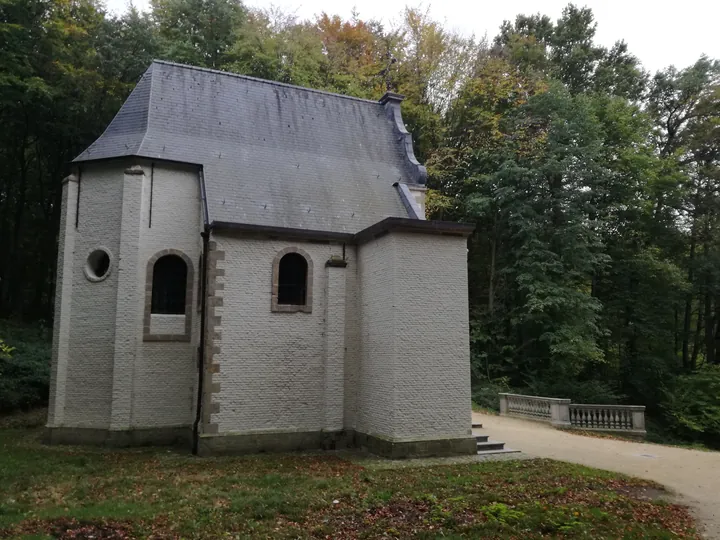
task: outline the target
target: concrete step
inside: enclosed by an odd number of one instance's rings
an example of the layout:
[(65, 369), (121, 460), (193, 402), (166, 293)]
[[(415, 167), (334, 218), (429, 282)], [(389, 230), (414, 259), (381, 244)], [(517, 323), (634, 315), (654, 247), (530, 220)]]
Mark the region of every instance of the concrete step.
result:
[(498, 441), (487, 440), (483, 442), (477, 442), (477, 447), (478, 453), (484, 452), (490, 450), (503, 450), (505, 443)]
[(507, 454), (518, 453), (521, 451), (519, 450), (512, 449), (506, 448), (501, 449), (479, 451), (478, 450), (477, 455), (481, 455), (483, 456), (488, 455), (503, 454)]
[(483, 427), (482, 423), (472, 423), (472, 429), (482, 429)]
[(489, 436), (487, 435), (483, 435), (475, 434), (475, 438), (478, 443), (481, 443), (488, 442)]

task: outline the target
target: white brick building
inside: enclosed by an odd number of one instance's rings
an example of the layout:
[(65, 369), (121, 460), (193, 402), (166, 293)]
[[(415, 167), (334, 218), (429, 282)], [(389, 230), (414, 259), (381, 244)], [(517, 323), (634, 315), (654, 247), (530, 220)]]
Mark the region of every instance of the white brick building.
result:
[(154, 62), (102, 136), (75, 160), (75, 172), (64, 182), (48, 440), (119, 445), (185, 443), (201, 454), (363, 446), (390, 457), (475, 453), (475, 440), (471, 437), (466, 251), (467, 225), (424, 220), (422, 201), (426, 172), (413, 156), (412, 143), (400, 117), (400, 96), (389, 93), (376, 102), (164, 62)]

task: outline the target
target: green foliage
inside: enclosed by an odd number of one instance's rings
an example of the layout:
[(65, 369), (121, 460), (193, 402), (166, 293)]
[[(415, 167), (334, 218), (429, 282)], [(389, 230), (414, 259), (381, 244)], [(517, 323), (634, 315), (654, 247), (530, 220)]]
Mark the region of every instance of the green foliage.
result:
[(503, 503), (494, 503), (479, 509), (491, 520), (495, 520), (504, 523), (511, 523), (520, 521), (525, 517), (525, 513), (513, 509)]
[[(4, 342), (4, 340), (0, 339), (0, 359), (5, 360), (10, 360), (11, 354), (16, 348), (11, 347)], [(0, 374), (1, 377), (1, 371)]]
[[(473, 381), (472, 402), (482, 409), (495, 411), (499, 411), (499, 402), (498, 393), (511, 392), (508, 377), (503, 377), (491, 380), (481, 375), (474, 374)], [(478, 364), (473, 361), (474, 368)]]
[(510, 538), (537, 539), (562, 536), (590, 538), (654, 538), (693, 537), (693, 523), (686, 507), (640, 498), (648, 482), (561, 462), (546, 460), (523, 460), (388, 468), (387, 461), (364, 457), (353, 463), (331, 455), (281, 454), (218, 458), (200, 461), (190, 455), (157, 449), (108, 451), (89, 448), (66, 449), (49, 447), (38, 442), (39, 430), (0, 429), (0, 538), (17, 538), (43, 534), (48, 537), (105, 538), (223, 538), (230, 531), (234, 537), (299, 539), (360, 537), (367, 538)]
[(666, 398), (662, 406), (668, 428), (686, 440), (695, 440), (716, 448), (720, 448), (720, 402), (718, 398), (720, 394), (720, 366), (715, 365), (701, 367), (697, 372), (679, 377), (672, 382), (666, 393)]
[(0, 412), (10, 412), (20, 409), (29, 409), (33, 407), (41, 406), (47, 403), (49, 387), (50, 353), (49, 331), (23, 326), (0, 320), (0, 334), (6, 336), (6, 340), (0, 340)]

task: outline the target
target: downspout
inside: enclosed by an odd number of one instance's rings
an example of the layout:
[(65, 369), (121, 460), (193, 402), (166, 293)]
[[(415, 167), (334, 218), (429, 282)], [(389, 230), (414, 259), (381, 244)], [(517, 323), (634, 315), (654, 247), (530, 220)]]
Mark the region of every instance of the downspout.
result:
[(201, 202), (203, 214), (204, 229), (201, 233), (203, 247), (202, 248), (202, 254), (201, 271), (202, 281), (199, 285), (201, 298), (200, 313), (200, 337), (198, 351), (198, 387), (196, 401), (196, 414), (193, 426), (193, 436), (192, 451), (193, 455), (198, 455), (199, 447), (199, 432), (202, 413), (204, 374), (205, 347), (206, 337), (206, 329), (207, 283), (208, 252), (211, 228), (209, 222), (206, 193), (203, 169), (201, 168), (198, 174), (201, 194)]
[(199, 448), (199, 429), (202, 416), (203, 389), (204, 381), (204, 359), (206, 335), (207, 274), (208, 252), (208, 248), (210, 232), (210, 228), (206, 224), (205, 229), (201, 234), (203, 243), (202, 260), (202, 280), (200, 294), (201, 294), (200, 321), (201, 330), (198, 351), (198, 386), (196, 406), (196, 415), (193, 427), (193, 442), (192, 451), (193, 455), (197, 455)]

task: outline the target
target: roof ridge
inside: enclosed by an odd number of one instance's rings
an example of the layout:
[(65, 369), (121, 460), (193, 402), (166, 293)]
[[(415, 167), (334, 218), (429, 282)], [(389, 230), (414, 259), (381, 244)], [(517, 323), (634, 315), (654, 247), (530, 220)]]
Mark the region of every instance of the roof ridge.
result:
[(214, 69), (195, 66), (159, 59), (154, 59), (152, 63), (156, 63), (198, 71), (212, 73), (271, 85), (281, 87), (302, 90), (314, 93), (372, 104), (381, 105), (380, 101), (356, 97), (322, 90), (279, 82), (241, 74)]

